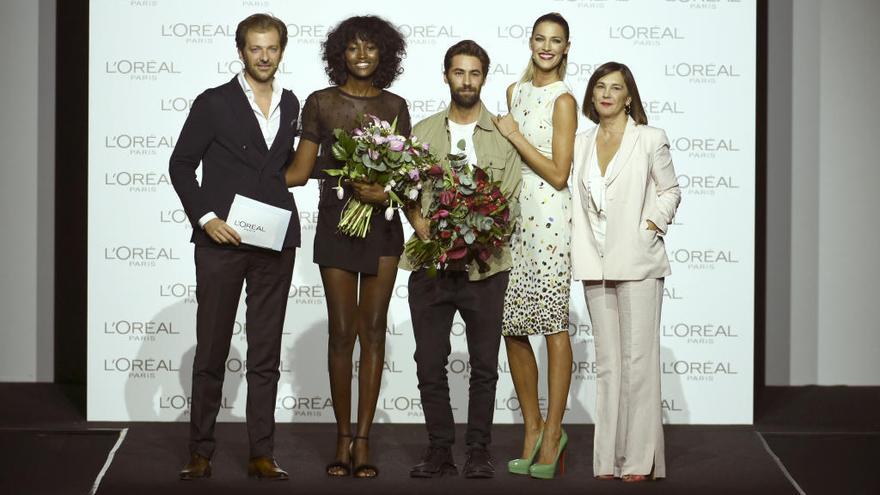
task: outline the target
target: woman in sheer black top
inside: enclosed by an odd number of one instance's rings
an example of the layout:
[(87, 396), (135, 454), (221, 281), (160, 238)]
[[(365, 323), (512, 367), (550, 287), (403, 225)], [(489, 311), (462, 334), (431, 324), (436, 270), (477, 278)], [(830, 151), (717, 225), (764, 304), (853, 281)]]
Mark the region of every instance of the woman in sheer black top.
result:
[[(302, 185), (311, 177), (321, 180), (318, 221), (314, 244), (314, 262), (319, 265), (326, 296), (329, 325), (328, 355), (331, 393), (337, 425), (336, 460), (327, 466), (327, 474), (333, 476), (376, 477), (379, 470), (367, 462), (369, 450), (368, 437), (376, 408), (384, 361), (387, 312), (397, 273), (397, 264), (403, 249), (403, 235), (401, 221), (397, 212), (391, 221), (385, 220), (383, 207), (375, 208), (367, 238), (350, 237), (337, 231), (340, 215), (347, 200), (353, 195), (361, 200), (382, 206), (389, 198), (380, 185), (357, 183), (344, 185), (345, 197), (340, 201), (335, 190), (337, 180), (326, 175), (324, 170), (341, 166), (331, 154), (334, 128), (354, 129), (361, 114), (371, 114), (389, 122), (397, 120), (398, 133), (408, 137), (412, 128), (405, 99), (385, 90), (402, 71), (400, 65), (405, 53), (405, 42), (399, 31), (385, 20), (374, 16), (347, 18), (332, 30), (323, 44), (323, 57), (327, 74), (333, 86), (313, 92), (306, 101), (302, 115), (302, 132), (296, 155), (286, 174), (287, 186)], [(359, 399), (356, 433), (351, 432), (351, 395), (352, 355), (356, 338), (360, 341), (358, 384)]]

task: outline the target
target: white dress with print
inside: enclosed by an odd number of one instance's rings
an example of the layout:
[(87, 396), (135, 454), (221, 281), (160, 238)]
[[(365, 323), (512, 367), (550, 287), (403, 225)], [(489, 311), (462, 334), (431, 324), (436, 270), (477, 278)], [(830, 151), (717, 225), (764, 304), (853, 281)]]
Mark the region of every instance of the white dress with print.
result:
[[(568, 188), (557, 190), (539, 176), (523, 162), (523, 181), (520, 197), (521, 217), (511, 242), (513, 261), (508, 288), (505, 296), (502, 335), (545, 335), (568, 330), (571, 268), (570, 254), (571, 218), (571, 194)], [(553, 129), (552, 121), (554, 105), (559, 96), (570, 91), (564, 82), (560, 81), (536, 88), (529, 82), (518, 84), (514, 89), (511, 99), (511, 113), (525, 138), (545, 157), (551, 158)]]

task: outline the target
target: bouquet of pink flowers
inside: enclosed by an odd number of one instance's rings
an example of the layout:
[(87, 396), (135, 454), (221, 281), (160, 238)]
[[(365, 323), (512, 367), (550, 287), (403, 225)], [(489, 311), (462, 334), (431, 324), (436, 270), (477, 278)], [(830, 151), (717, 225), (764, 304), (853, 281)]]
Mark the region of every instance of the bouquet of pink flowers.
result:
[[(332, 148), (333, 157), (343, 162), (343, 167), (324, 171), (331, 176), (338, 177), (337, 195), (341, 201), (344, 197), (343, 180), (376, 183), (383, 186), (390, 198), (384, 216), (390, 221), (393, 217), (394, 211), (417, 200), (426, 171), (437, 162), (428, 151), (428, 145), (417, 142), (416, 138), (407, 138), (396, 133), (396, 119), (392, 124), (367, 113), (359, 118), (359, 126), (349, 133), (340, 128), (333, 131), (337, 141)], [(350, 236), (365, 237), (369, 231), (374, 206), (350, 197), (344, 208), (338, 225), (339, 231)]]
[(467, 164), (465, 154), (449, 155), (450, 162), (449, 166), (433, 165), (427, 173), (432, 185), (431, 203), (428, 212), (430, 239), (425, 242), (416, 236), (405, 244), (405, 253), (414, 268), (427, 268), (430, 273), (451, 267), (464, 268), (469, 262), (477, 262), (482, 273), (489, 269), (487, 261), (501, 250), (512, 234), (513, 224), (507, 198), (500, 192), (499, 183), (491, 181), (487, 173), (481, 168)]

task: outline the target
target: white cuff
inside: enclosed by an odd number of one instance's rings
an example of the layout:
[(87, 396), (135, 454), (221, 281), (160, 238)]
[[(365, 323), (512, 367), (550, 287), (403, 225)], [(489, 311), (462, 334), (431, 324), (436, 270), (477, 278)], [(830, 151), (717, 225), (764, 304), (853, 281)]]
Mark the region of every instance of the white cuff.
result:
[(198, 222), (200, 227), (204, 229), (205, 224), (214, 219), (218, 218), (216, 214), (213, 212), (209, 212), (207, 213), (201, 217)]

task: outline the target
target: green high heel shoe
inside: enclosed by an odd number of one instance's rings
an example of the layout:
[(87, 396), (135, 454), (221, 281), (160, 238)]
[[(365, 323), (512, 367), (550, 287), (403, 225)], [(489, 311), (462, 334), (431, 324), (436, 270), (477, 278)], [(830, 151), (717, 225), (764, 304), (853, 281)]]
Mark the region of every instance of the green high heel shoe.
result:
[(556, 457), (552, 464), (532, 464), (529, 469), (529, 473), (531, 477), (541, 479), (554, 479), (558, 465), (560, 475), (563, 475), (565, 470), (565, 450), (567, 445), (568, 439), (566, 432), (562, 430)]
[(510, 460), (508, 463), (508, 471), (513, 474), (525, 475), (529, 475), (529, 469), (540, 449), (543, 437), (543, 428), (539, 434), (538, 438), (529, 458), (521, 458)]

